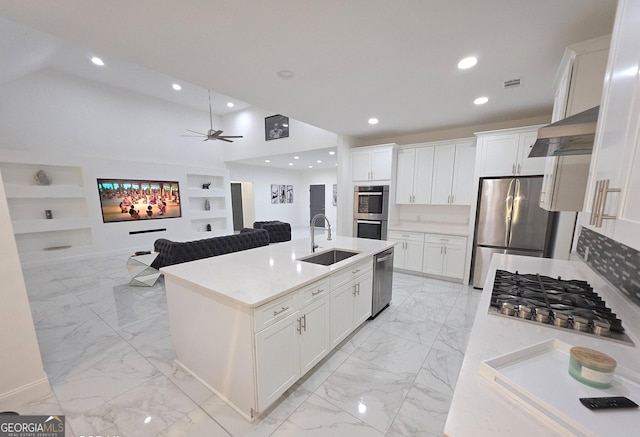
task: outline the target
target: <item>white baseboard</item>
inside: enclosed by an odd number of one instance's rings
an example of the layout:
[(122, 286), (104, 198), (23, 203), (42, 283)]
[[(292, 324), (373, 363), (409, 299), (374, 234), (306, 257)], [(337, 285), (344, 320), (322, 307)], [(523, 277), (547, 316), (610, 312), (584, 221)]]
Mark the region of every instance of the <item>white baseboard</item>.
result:
[(0, 393), (0, 410), (5, 411), (13, 411), (20, 412), (20, 407), (25, 405), (35, 400), (43, 397), (47, 395), (51, 392), (51, 388), (47, 376), (44, 374), (42, 378), (32, 382), (16, 388), (4, 393)]

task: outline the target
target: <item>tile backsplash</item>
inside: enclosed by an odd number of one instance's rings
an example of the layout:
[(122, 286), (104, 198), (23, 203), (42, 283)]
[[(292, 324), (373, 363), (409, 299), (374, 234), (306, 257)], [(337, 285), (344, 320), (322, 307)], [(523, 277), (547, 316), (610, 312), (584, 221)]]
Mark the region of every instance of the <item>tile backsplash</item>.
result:
[(584, 227), (582, 227), (579, 237), (576, 251), (583, 260), (614, 286), (630, 297), (633, 302), (640, 306), (640, 252)]

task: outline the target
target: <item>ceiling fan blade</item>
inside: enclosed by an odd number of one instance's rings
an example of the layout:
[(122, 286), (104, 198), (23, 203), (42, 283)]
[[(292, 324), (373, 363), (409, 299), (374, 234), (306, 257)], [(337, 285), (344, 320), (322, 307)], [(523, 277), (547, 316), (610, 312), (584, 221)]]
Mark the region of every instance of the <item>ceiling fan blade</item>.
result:
[(205, 142), (203, 141), (207, 141), (211, 138), (207, 137), (202, 141)]
[(217, 138), (243, 138), (243, 136), (230, 136), (226, 135), (224, 136), (220, 136)]
[(182, 137), (202, 137), (205, 135), (179, 135)]
[(214, 136), (218, 137), (223, 132), (222, 130), (218, 130), (214, 132), (213, 135)]
[(232, 141), (225, 138), (227, 137), (218, 137), (215, 139), (227, 142), (231, 142), (230, 143), (234, 141)]
[(198, 132), (196, 131), (191, 130), (187, 129), (186, 129), (187, 131), (201, 135), (205, 136), (208, 134)]

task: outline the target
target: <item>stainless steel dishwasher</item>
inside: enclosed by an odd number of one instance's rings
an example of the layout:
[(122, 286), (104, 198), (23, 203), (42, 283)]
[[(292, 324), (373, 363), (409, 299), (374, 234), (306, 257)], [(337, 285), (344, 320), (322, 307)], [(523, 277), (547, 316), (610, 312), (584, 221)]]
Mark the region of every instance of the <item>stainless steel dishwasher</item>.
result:
[(393, 263), (394, 248), (393, 247), (378, 254), (374, 257), (373, 276), (373, 284), (372, 313), (371, 318), (375, 317), (385, 308), (389, 305), (392, 297)]

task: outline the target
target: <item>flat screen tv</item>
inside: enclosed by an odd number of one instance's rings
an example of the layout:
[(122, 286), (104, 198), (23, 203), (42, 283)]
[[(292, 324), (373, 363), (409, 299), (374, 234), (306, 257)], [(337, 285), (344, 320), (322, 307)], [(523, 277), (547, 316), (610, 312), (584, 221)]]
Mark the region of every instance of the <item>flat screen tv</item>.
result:
[(177, 181), (165, 181), (122, 179), (97, 179), (103, 223), (160, 219), (181, 217), (179, 185)]

